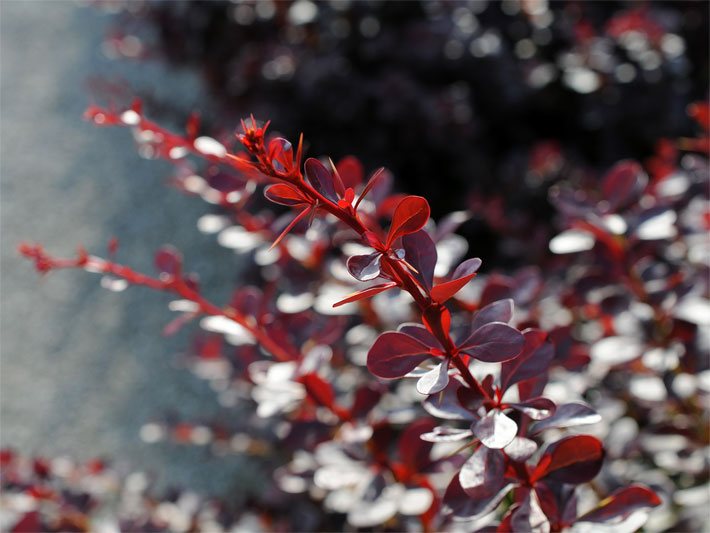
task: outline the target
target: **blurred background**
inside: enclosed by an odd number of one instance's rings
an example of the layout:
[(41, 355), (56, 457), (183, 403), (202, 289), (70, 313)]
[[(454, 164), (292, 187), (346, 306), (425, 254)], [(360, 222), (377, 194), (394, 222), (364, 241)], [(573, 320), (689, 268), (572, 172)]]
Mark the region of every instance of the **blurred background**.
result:
[(177, 416), (194, 420), (219, 418), (222, 411), (207, 383), (180, 368), (180, 353), (189, 342), (189, 332), (165, 339), (159, 333), (170, 317), (165, 310), (166, 297), (135, 288), (117, 295), (102, 289), (96, 279), (76, 271), (40, 278), (14, 251), (20, 241), (42, 242), (55, 254), (69, 256), (79, 244), (101, 255), (111, 236), (122, 242), (118, 258), (142, 270), (150, 270), (154, 250), (167, 241), (182, 249), (190, 269), (200, 273), (207, 295), (216, 295), (240, 273), (236, 256), (195, 230), (194, 221), (210, 208), (165, 186), (172, 167), (162, 162), (139, 159), (127, 130), (97, 129), (80, 118), (88, 103), (97, 98), (127, 104), (131, 94), (142, 98), (148, 115), (177, 130), (192, 110), (201, 110), (206, 131), (228, 133), (248, 113), (273, 120), (273, 128), (291, 138), (304, 131), (311, 154), (358, 155), (368, 170), (384, 164), (394, 172), (400, 190), (429, 197), (436, 218), (452, 210), (469, 209), (475, 214), (461, 231), (489, 267), (507, 270), (538, 262), (555, 230), (547, 191), (562, 178), (582, 186), (619, 159), (647, 160), (658, 151), (657, 140), (693, 135), (694, 124), (685, 111), (690, 103), (706, 98), (708, 85), (708, 2), (545, 2), (540, 0), (489, 2), (270, 2), (237, 2), (3, 1), (1, 9), (2, 343), (0, 444), (31, 454), (109, 457), (129, 470), (148, 469), (165, 485), (182, 484), (207, 493), (224, 494), (253, 473), (234, 456), (216, 458), (201, 449), (166, 442), (148, 447), (140, 439), (142, 425), (156, 417)]

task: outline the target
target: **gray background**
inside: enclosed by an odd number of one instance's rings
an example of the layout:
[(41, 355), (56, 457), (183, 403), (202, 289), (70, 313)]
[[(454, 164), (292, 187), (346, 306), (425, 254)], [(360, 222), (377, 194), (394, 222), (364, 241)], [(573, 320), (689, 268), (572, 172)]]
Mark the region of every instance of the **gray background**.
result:
[(1, 303), (0, 444), (27, 452), (51, 455), (68, 454), (80, 460), (103, 455), (126, 469), (147, 469), (158, 477), (160, 485), (178, 483), (211, 494), (230, 493), (251, 475), (238, 458), (213, 458), (202, 449), (167, 443), (149, 445), (139, 441), (139, 428), (147, 421), (171, 409), (188, 418), (223, 415), (208, 385), (176, 365), (176, 356), (187, 344), (186, 334), (165, 340), (159, 332), (172, 315), (165, 307), (170, 298), (138, 287), (116, 294), (100, 288), (98, 276), (80, 272), (56, 272), (41, 280), (15, 248), (23, 240), (42, 242), (56, 255), (72, 255), (79, 243), (95, 254), (104, 254), (106, 241), (113, 235), (121, 241), (119, 259), (139, 269), (152, 271), (153, 252), (166, 241), (182, 248), (189, 268), (200, 273), (209, 293), (226, 296), (237, 271), (235, 257), (195, 229), (195, 220), (210, 209), (198, 199), (187, 197), (164, 185), (170, 168), (165, 162), (141, 160), (136, 154), (129, 130), (117, 128), (99, 129), (80, 119), (88, 101), (85, 81), (92, 76), (129, 80), (135, 87), (155, 87), (160, 100), (173, 102), (184, 111), (203, 106), (204, 91), (195, 77), (185, 72), (168, 71), (157, 64), (109, 60), (101, 53), (101, 43), (111, 18), (105, 13), (67, 1), (4, 1), (0, 2), (1, 34), (1, 231)]

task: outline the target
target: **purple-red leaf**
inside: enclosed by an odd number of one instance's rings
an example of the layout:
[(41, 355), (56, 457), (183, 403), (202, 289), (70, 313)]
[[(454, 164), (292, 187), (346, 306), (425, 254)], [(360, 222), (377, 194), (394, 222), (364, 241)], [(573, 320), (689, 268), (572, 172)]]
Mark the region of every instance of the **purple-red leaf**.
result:
[(347, 261), (347, 268), (351, 275), (360, 281), (370, 281), (380, 276), (381, 272), (380, 268), (381, 264), (382, 254), (378, 252), (376, 252), (366, 255), (359, 255), (350, 257)]
[(380, 284), (352, 293), (341, 300), (332, 305), (334, 308), (366, 298), (369, 298), (389, 289), (397, 286), (397, 282), (388, 282), (386, 283)]
[(428, 202), (423, 197), (417, 196), (405, 196), (399, 203), (395, 209), (388, 235), (385, 247), (389, 248), (396, 239), (405, 235), (417, 232), (425, 225), (429, 218), (430, 214), (430, 208)]
[(398, 441), (398, 448), (400, 457), (405, 465), (413, 472), (419, 473), (422, 470), (430, 463), (430, 454), (433, 444), (421, 439), (421, 435), (429, 432), (433, 430), (435, 426), (435, 422), (428, 418), (424, 418), (409, 424)]
[(578, 518), (576, 522), (583, 522), (604, 523), (622, 521), (629, 517), (633, 513), (640, 510), (655, 507), (661, 504), (662, 502), (658, 495), (651, 489), (642, 485), (632, 485), (616, 491), (599, 503), (598, 507)]
[(305, 173), (307, 178), (315, 190), (330, 201), (338, 203), (338, 196), (335, 187), (334, 179), (332, 173), (318, 160), (314, 158), (308, 158), (304, 165)]
[(618, 163), (605, 175), (601, 183), (601, 188), (604, 199), (608, 202), (610, 210), (614, 210), (619, 207), (623, 207), (637, 198), (646, 186), (648, 179), (640, 164), (634, 161), (626, 160)]
[(551, 343), (547, 340), (547, 334), (541, 330), (531, 329), (523, 331), (524, 343), (521, 352), (519, 356), (503, 364), (501, 370), (501, 389), (504, 391), (514, 384), (531, 378), (546, 372), (554, 356), (554, 348)]
[(473, 519), (490, 513), (497, 508), (500, 503), (505, 497), (515, 486), (512, 482), (503, 486), (498, 492), (487, 498), (475, 499), (470, 497), (461, 486), (458, 476), (454, 476), (447, 489), (444, 496), (445, 511), (451, 512), (456, 516), (463, 519)]
[(471, 331), (474, 331), (486, 324), (493, 322), (498, 322), (509, 323), (513, 316), (514, 306), (512, 299), (504, 299), (492, 303), (486, 306), (476, 313), (471, 324)]
[(413, 323), (405, 323), (398, 327), (397, 331), (412, 336), (430, 348), (437, 349), (441, 349), (441, 346), (439, 342), (428, 329), (422, 325)]
[(402, 377), (411, 371), (430, 356), (428, 347), (413, 337), (399, 332), (385, 332), (378, 337), (368, 353), (367, 360), (367, 368), (376, 376), (387, 379), (393, 379)]
[(437, 260), (437, 253), (435, 244), (429, 235), (424, 229), (411, 234), (406, 235), (402, 238), (402, 242), (405, 253), (405, 260), (416, 269), (415, 275), (429, 292), (432, 288), (433, 284), (434, 272)]
[(487, 499), (498, 493), (505, 483), (504, 475), (506, 468), (506, 462), (503, 453), (498, 450), (490, 449), (485, 446), (480, 446), (463, 465), (458, 476), (462, 488), (472, 499)]
[(470, 337), (459, 346), (460, 350), (481, 361), (494, 363), (506, 361), (515, 357), (519, 354), (523, 346), (524, 342), (523, 334), (516, 329), (506, 324), (499, 322), (492, 322), (481, 327), (472, 333)]
[(472, 430), (474, 434), (481, 442), (484, 446), (494, 449), (500, 449), (510, 444), (516, 436), (518, 429), (517, 424), (500, 410), (495, 409), (490, 411), (482, 418), (478, 422), (473, 425)]
[(587, 435), (576, 435), (564, 438), (549, 446), (541, 458), (536, 469), (533, 478), (538, 479), (554, 480), (561, 483), (578, 484), (588, 482), (596, 476), (601, 468), (604, 457), (604, 450), (602, 444), (597, 438)]
[(293, 167), (293, 148), (291, 143), (287, 140), (283, 138), (275, 138), (270, 141), (268, 149), (270, 159), (273, 167), (279, 172), (289, 172)]

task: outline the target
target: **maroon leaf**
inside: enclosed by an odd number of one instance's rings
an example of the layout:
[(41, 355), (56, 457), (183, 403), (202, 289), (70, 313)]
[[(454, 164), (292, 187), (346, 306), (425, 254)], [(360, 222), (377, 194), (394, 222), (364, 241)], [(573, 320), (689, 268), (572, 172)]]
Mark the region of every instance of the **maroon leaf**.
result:
[(552, 480), (563, 483), (578, 484), (590, 481), (597, 475), (603, 463), (604, 451), (602, 444), (597, 438), (586, 435), (577, 435), (564, 438), (549, 446), (541, 458), (532, 478)]
[(504, 363), (501, 368), (501, 387), (504, 391), (514, 384), (531, 378), (546, 372), (554, 356), (554, 349), (551, 343), (547, 339), (547, 334), (540, 330), (532, 329), (528, 329), (523, 332), (524, 342), (521, 353), (518, 357)]
[(610, 211), (618, 208), (626, 205), (637, 198), (645, 187), (648, 179), (640, 164), (634, 161), (627, 160), (617, 163), (604, 177), (601, 184), (601, 188), (604, 198), (609, 204)]
[(308, 199), (296, 188), (286, 184), (274, 184), (276, 185), (271, 185), (264, 190), (264, 196), (269, 200), (275, 203), (288, 206), (295, 206), (309, 203)]
[(435, 426), (435, 422), (427, 418), (415, 421), (409, 425), (400, 438), (398, 444), (398, 449), (400, 457), (406, 466), (409, 467), (410, 471), (418, 473), (429, 465), (430, 461), (430, 454), (433, 444), (421, 439), (421, 435), (432, 431)]
[(406, 323), (398, 327), (397, 331), (412, 336), (430, 348), (437, 349), (441, 349), (441, 346), (439, 342), (427, 328), (420, 324)]
[(655, 507), (661, 504), (662, 502), (658, 495), (651, 489), (642, 485), (633, 485), (617, 490), (604, 500), (594, 509), (578, 518), (576, 522), (585, 522), (602, 523), (622, 521), (629, 517), (631, 514), (639, 510)]
[(333, 304), (334, 308), (366, 298), (368, 298), (387, 290), (397, 286), (397, 282), (389, 282), (380, 284), (358, 291), (347, 296), (343, 299)]
[(547, 398), (538, 397), (529, 399), (523, 402), (509, 404), (510, 407), (525, 414), (534, 420), (540, 420), (545, 419), (551, 416), (555, 413), (556, 407), (555, 403)]
[(524, 343), (523, 335), (516, 329), (506, 324), (499, 322), (494, 322), (485, 325), (479, 328), (467, 339), (459, 346), (460, 350), (477, 359), (486, 362), (501, 362), (506, 361), (515, 357), (520, 353)]
[(382, 254), (378, 252), (375, 252), (367, 255), (359, 255), (350, 257), (347, 262), (347, 268), (351, 275), (360, 281), (369, 281), (381, 276), (380, 264), (381, 265)]
[(473, 425), (472, 429), (475, 436), (481, 441), (484, 446), (494, 449), (500, 449), (510, 444), (516, 436), (518, 429), (517, 424), (500, 410), (495, 409), (488, 412), (483, 418)]
[(182, 255), (174, 246), (166, 245), (159, 249), (155, 256), (155, 266), (160, 273), (175, 277), (180, 277), (182, 270)]
[(367, 416), (379, 401), (382, 395), (380, 391), (373, 389), (372, 386), (362, 386), (355, 392), (355, 396), (350, 411), (351, 416), (357, 418)]
[(338, 198), (335, 187), (334, 179), (332, 173), (318, 160), (314, 158), (308, 158), (304, 165), (305, 173), (308, 180), (316, 191), (329, 200), (333, 202), (337, 202)]
[(405, 260), (416, 269), (415, 277), (430, 291), (433, 285), (434, 271), (437, 260), (437, 253), (435, 245), (428, 233), (424, 229), (414, 233), (404, 236), (402, 240), (403, 247), (405, 251)]
[(317, 374), (313, 373), (309, 373), (300, 377), (299, 380), (305, 387), (308, 393), (309, 397), (321, 405), (332, 409), (334, 406), (334, 395), (332, 387), (329, 383), (324, 380)]
[(430, 214), (430, 210), (428, 202), (423, 197), (417, 196), (406, 196), (400, 201), (395, 210), (385, 246), (390, 249), (392, 243), (398, 238), (418, 231), (425, 225), (429, 218)]
[(376, 376), (387, 379), (393, 379), (402, 377), (411, 371), (430, 356), (428, 347), (413, 337), (399, 332), (385, 332), (378, 337), (368, 353), (367, 360), (367, 367)]
[(471, 327), (471, 332), (486, 324), (493, 322), (498, 322), (509, 323), (513, 315), (514, 305), (512, 299), (504, 299), (492, 303), (486, 306), (476, 313), (473, 319)]
[(505, 484), (506, 461), (504, 455), (498, 450), (490, 449), (485, 446), (480, 446), (464, 464), (458, 476), (461, 487), (472, 499), (486, 499), (496, 495)]
[(554, 415), (534, 425), (531, 431), (535, 434), (547, 429), (555, 428), (558, 429), (578, 426), (579, 425), (592, 424), (601, 421), (601, 417), (592, 407), (580, 402), (574, 402), (572, 403), (564, 404), (557, 407)]

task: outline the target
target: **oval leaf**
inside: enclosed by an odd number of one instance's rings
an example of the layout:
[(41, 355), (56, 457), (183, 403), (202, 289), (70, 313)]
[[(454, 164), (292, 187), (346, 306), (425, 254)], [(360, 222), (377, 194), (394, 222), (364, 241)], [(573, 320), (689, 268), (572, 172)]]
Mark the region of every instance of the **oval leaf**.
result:
[(416, 269), (415, 275), (428, 291), (431, 291), (433, 284), (434, 272), (437, 260), (437, 253), (435, 244), (427, 232), (423, 230), (421, 230), (403, 237), (402, 242), (405, 253), (405, 260)]
[(380, 268), (382, 255), (378, 252), (366, 255), (359, 255), (350, 257), (347, 261), (347, 266), (348, 270), (352, 276), (360, 281), (370, 281), (380, 276), (381, 272)]
[(425, 395), (429, 395), (437, 393), (443, 390), (449, 382), (448, 369), (449, 360), (445, 359), (432, 369), (427, 372), (419, 378), (416, 387), (418, 392)]
[(385, 332), (378, 337), (368, 353), (367, 360), (367, 368), (376, 376), (387, 379), (393, 379), (402, 377), (414, 369), (422, 362), (429, 358), (428, 347), (409, 335), (396, 332)]
[(476, 313), (473, 319), (471, 327), (471, 331), (474, 331), (486, 324), (493, 322), (498, 322), (509, 323), (512, 318), (514, 310), (514, 304), (512, 299), (508, 298), (494, 302), (486, 306)]
[(272, 202), (283, 205), (290, 206), (300, 205), (309, 203), (302, 193), (295, 188), (289, 185), (281, 183), (282, 184), (277, 184), (271, 185), (264, 190), (264, 196)]
[(554, 356), (554, 347), (547, 339), (547, 334), (541, 330), (533, 329), (528, 329), (523, 332), (524, 344), (521, 352), (519, 356), (504, 363), (501, 368), (501, 389), (504, 391), (514, 384), (531, 378), (546, 372)]
[(501, 449), (511, 443), (516, 436), (518, 429), (517, 424), (500, 410), (496, 409), (490, 411), (472, 427), (473, 433), (481, 442), (484, 446), (494, 449)]
[(470, 458), (464, 463), (458, 476), (461, 487), (473, 499), (486, 499), (498, 493), (505, 483), (504, 475), (506, 468), (505, 456), (499, 451), (480, 445)]
[(506, 324), (499, 322), (495, 322), (485, 325), (477, 329), (467, 340), (463, 342), (459, 348), (464, 352), (472, 357), (485, 362), (501, 362), (509, 360), (515, 357), (520, 353), (524, 343), (524, 339), (523, 334), (516, 329)]
[(617, 490), (601, 502), (598, 507), (578, 518), (576, 522), (582, 522), (605, 523), (622, 521), (637, 511), (655, 507), (661, 504), (662, 502), (658, 495), (651, 489), (642, 485), (633, 485)]
[(602, 444), (597, 438), (587, 435), (576, 435), (564, 438), (551, 445), (545, 452), (540, 461), (534, 477), (538, 479), (543, 478), (563, 483), (578, 484), (588, 482), (596, 476), (601, 468), (604, 457), (604, 450)]
[(418, 231), (425, 225), (429, 218), (430, 214), (430, 208), (428, 202), (423, 197), (417, 196), (406, 196), (400, 201), (395, 210), (387, 239), (387, 249), (398, 238)]
[(314, 158), (308, 158), (304, 165), (305, 173), (308, 180), (316, 191), (332, 202), (337, 202), (338, 198), (336, 192), (333, 175), (320, 161)]

